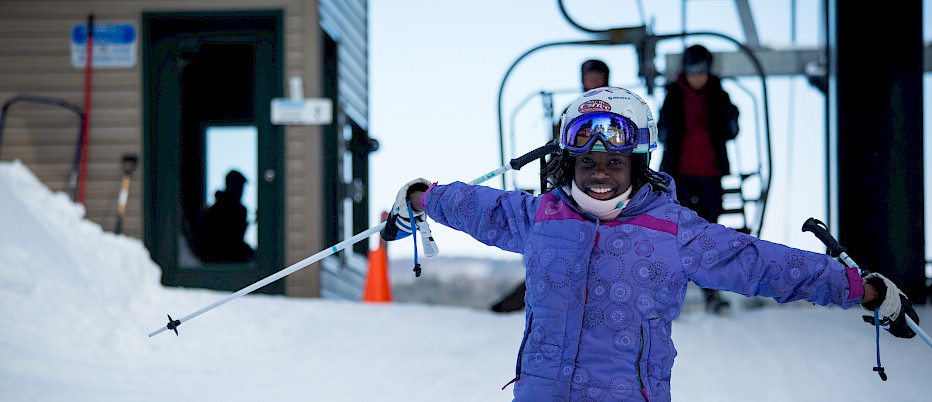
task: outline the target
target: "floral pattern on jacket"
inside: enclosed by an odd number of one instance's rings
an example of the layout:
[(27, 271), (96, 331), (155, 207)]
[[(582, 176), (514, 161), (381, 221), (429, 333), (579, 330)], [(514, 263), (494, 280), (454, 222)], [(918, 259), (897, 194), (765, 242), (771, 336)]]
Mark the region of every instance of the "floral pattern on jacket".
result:
[(526, 329), (518, 354), (514, 401), (581, 401), (670, 400), (670, 377), (676, 351), (671, 338), (672, 322), (680, 314), (689, 280), (702, 287), (731, 291), (748, 296), (767, 296), (782, 302), (805, 300), (822, 305), (832, 304), (847, 308), (858, 302), (849, 298), (849, 277), (845, 267), (827, 255), (799, 250), (754, 238), (718, 224), (710, 224), (676, 202), (672, 179), (664, 175), (670, 186), (656, 189), (648, 185), (638, 191), (616, 220), (602, 222), (580, 210), (561, 188), (537, 197), (520, 191), (506, 191), (460, 183), (433, 186), (422, 200), (430, 219), (466, 233), (488, 245), (523, 254), (526, 267)]

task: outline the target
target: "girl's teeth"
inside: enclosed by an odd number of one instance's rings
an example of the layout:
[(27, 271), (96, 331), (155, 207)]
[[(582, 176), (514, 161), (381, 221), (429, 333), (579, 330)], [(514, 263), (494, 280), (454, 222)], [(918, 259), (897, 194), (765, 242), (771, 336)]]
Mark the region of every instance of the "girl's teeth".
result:
[(612, 191), (608, 188), (593, 188), (590, 190), (596, 193), (606, 193), (610, 191)]

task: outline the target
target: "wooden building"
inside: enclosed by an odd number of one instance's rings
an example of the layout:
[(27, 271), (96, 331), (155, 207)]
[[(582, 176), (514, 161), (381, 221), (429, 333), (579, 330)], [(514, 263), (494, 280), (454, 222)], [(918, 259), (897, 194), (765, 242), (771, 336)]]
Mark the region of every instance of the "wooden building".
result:
[[(5, 105), (0, 133), (0, 161), (21, 160), (52, 190), (66, 192), (85, 204), (87, 218), (107, 230), (117, 229), (118, 201), (127, 161), (137, 158), (120, 227), (123, 234), (141, 239), (163, 271), (162, 281), (165, 285), (237, 290), (342, 240), (345, 232), (357, 233), (368, 226), (367, 201), (368, 155), (375, 147), (368, 136), (367, 0), (23, 0), (0, 2), (0, 101)], [(224, 187), (223, 178), (229, 169), (241, 170), (246, 182), (241, 200), (248, 212), (247, 242), (253, 258), (205, 258), (202, 216)], [(312, 297), (321, 295), (319, 263), (260, 289), (268, 293)], [(94, 55), (87, 75), (87, 27), (91, 25)], [(87, 122), (86, 158), (78, 145), (83, 115)], [(273, 121), (273, 104), (286, 123)], [(366, 241), (353, 248), (365, 254)]]

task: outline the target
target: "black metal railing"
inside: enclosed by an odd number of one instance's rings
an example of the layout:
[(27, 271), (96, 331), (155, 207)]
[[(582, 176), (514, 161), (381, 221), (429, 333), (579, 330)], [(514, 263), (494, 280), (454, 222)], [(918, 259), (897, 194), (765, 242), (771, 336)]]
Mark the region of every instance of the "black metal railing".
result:
[(45, 96), (27, 95), (17, 95), (10, 99), (4, 103), (0, 112), (0, 151), (2, 151), (2, 143), (4, 127), (9, 110), (12, 105), (19, 102), (26, 102), (57, 106), (64, 108), (78, 115), (80, 119), (78, 124), (76, 145), (69, 179), (68, 192), (70, 198), (75, 201), (79, 165), (81, 161), (83, 144), (82, 140), (83, 128), (86, 116), (81, 108), (64, 100)]

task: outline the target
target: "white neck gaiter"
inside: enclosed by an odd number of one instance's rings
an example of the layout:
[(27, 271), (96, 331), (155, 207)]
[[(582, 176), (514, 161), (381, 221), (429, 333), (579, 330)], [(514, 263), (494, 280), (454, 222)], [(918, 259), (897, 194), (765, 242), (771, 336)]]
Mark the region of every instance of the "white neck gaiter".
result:
[(571, 195), (583, 211), (593, 214), (602, 221), (606, 221), (614, 219), (619, 215), (625, 204), (629, 199), (633, 186), (631, 186), (623, 193), (609, 200), (598, 200), (593, 198), (586, 194), (579, 188), (574, 180), (571, 185)]

